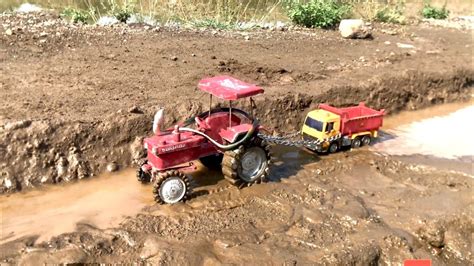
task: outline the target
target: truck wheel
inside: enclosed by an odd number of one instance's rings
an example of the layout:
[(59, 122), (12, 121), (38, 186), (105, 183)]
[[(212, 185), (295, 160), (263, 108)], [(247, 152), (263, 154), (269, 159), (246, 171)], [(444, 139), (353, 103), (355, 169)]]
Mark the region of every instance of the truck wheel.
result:
[(192, 191), (191, 185), (191, 181), (190, 177), (186, 176), (182, 172), (175, 170), (171, 170), (163, 173), (157, 174), (153, 189), (154, 198), (157, 203), (162, 204), (173, 204), (181, 201), (185, 201), (190, 198)]
[(221, 165), (223, 158), (223, 154), (213, 154), (199, 159), (200, 161), (206, 168), (211, 169), (217, 169), (221, 167)]
[(354, 148), (359, 148), (361, 145), (361, 139), (358, 137), (356, 138), (352, 141), (352, 146), (351, 144), (352, 148), (356, 149)]
[(151, 176), (143, 171), (142, 168), (143, 165), (147, 163), (147, 160), (144, 160), (139, 163), (139, 167), (137, 171), (137, 180), (142, 183), (149, 183), (151, 180)]
[(225, 152), (222, 164), (222, 171), (226, 180), (227, 180), (232, 184), (240, 188), (263, 182), (265, 182), (269, 172), (269, 168), (271, 161), (271, 157), (269, 147), (261, 138), (256, 138), (248, 144), (240, 146), (238, 149)]
[(335, 153), (339, 150), (339, 146), (337, 142), (332, 142), (334, 143), (331, 143), (328, 149), (328, 152), (331, 153)]
[(369, 145), (370, 145), (371, 141), (371, 137), (368, 135), (364, 136), (362, 138), (362, 145), (366, 146)]

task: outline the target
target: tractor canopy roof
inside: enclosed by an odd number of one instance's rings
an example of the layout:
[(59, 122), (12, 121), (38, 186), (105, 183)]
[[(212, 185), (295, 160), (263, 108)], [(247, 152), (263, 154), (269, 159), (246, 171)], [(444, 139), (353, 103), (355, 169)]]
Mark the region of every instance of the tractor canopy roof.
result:
[(253, 96), (264, 92), (263, 89), (253, 84), (249, 84), (229, 76), (217, 76), (210, 78), (202, 79), (198, 85), (199, 89), (207, 92), (219, 98), (226, 100), (236, 100), (241, 98)]

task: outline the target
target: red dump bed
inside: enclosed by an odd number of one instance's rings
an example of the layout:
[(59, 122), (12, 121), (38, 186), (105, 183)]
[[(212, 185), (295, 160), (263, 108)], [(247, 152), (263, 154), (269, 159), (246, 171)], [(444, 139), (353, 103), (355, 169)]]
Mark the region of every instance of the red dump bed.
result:
[(383, 109), (379, 111), (367, 107), (364, 103), (361, 103), (357, 106), (342, 108), (338, 108), (323, 104), (320, 104), (319, 108), (330, 112), (339, 115), (341, 119), (341, 126), (340, 131), (342, 135), (350, 135), (365, 131), (378, 130), (382, 126), (383, 122), (384, 111)]

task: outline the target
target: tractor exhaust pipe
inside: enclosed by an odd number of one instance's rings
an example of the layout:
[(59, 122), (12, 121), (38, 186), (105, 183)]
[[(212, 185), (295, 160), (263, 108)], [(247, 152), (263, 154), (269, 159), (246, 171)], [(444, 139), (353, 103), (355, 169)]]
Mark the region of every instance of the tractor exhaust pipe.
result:
[(161, 131), (161, 130), (164, 123), (164, 109), (162, 108), (160, 108), (156, 113), (154, 117), (153, 126), (153, 131), (155, 135), (157, 135), (162, 132)]

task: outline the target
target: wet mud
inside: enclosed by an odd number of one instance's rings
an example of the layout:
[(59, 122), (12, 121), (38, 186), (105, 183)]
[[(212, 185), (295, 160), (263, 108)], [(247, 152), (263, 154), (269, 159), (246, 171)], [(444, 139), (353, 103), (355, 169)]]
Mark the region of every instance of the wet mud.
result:
[[(386, 135), (403, 142), (411, 133), (397, 135), (400, 126), (435, 116), (444, 116), (468, 106), (472, 96), (473, 76), (470, 32), (407, 26), (402, 34), (394, 36), (375, 32), (375, 40), (358, 42), (340, 39), (336, 32), (315, 30), (298, 32), (252, 32), (249, 42), (238, 32), (197, 32), (190, 30), (164, 30), (150, 31), (117, 27), (106, 28), (78, 27), (63, 23), (52, 14), (38, 16), (0, 16), (0, 28), (10, 27), (16, 30), (14, 35), (0, 35), (0, 93), (0, 198), (1, 216), (0, 261), (17, 264), (85, 262), (171, 264), (316, 264), (393, 265), (409, 258), (430, 258), (434, 265), (467, 265), (473, 262), (471, 237), (474, 232), (472, 189), (472, 155), (440, 158), (439, 153), (415, 154), (411, 151), (392, 154), (386, 138), (372, 146), (325, 156), (293, 148), (273, 147), (277, 158), (268, 183), (239, 190), (224, 181), (220, 172), (201, 167), (193, 174), (198, 185), (193, 198), (185, 203), (169, 206), (154, 205), (149, 188), (135, 181), (133, 165), (143, 154), (141, 139), (150, 133), (152, 116), (158, 107), (165, 107), (167, 125), (207, 109), (206, 98), (194, 88), (202, 76), (229, 74), (266, 87), (265, 95), (257, 99), (257, 113), (262, 123), (277, 134), (298, 130), (307, 111), (323, 101), (341, 107), (365, 101), (370, 107), (387, 109)], [(414, 44), (416, 48), (410, 51), (394, 48), (397, 42)], [(442, 106), (419, 113), (407, 112), (431, 106)], [(40, 39), (38, 30), (45, 31)]]
[[(178, 264), (264, 263), (379, 264), (399, 263), (408, 258), (428, 258), (439, 264), (462, 265), (473, 260), (470, 235), (474, 229), (472, 217), (472, 174), (418, 163), (415, 156), (405, 156), (405, 160), (373, 152), (380, 143), (373, 146), (344, 151), (333, 155), (317, 155), (305, 150), (286, 147), (273, 147), (277, 159), (268, 183), (240, 190), (226, 183), (220, 172), (206, 169), (202, 165), (192, 174), (198, 185), (193, 198), (184, 204), (172, 205), (153, 205), (150, 188), (135, 181), (133, 169), (63, 186), (51, 186), (46, 189), (13, 194), (2, 201), (3, 217), (3, 232), (12, 232), (2, 236), (2, 246), (6, 252), (3, 259), (27, 264), (33, 261), (80, 262), (92, 261), (109, 262), (121, 261)], [(404, 113), (386, 118), (395, 129), (415, 122), (429, 112), (420, 111)], [(460, 104), (431, 109), (433, 113), (444, 115), (465, 105)], [(24, 201), (31, 201), (35, 204), (25, 206)]]

